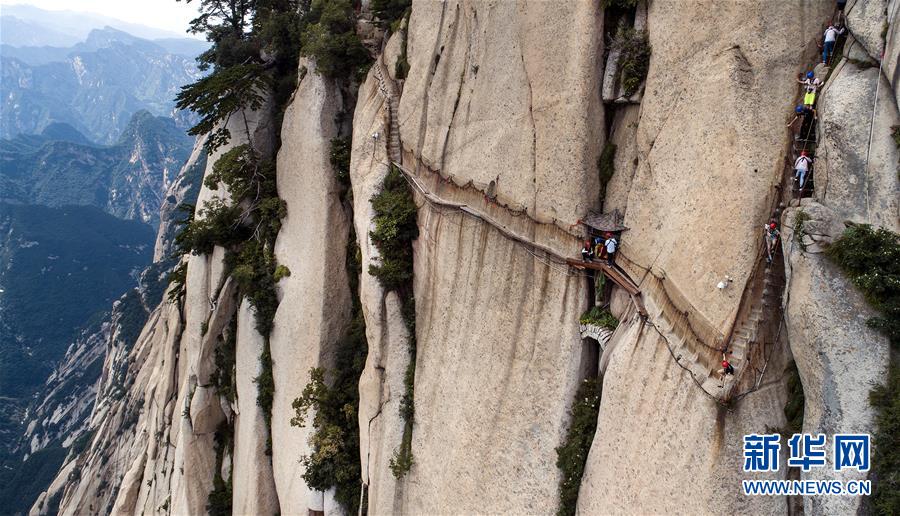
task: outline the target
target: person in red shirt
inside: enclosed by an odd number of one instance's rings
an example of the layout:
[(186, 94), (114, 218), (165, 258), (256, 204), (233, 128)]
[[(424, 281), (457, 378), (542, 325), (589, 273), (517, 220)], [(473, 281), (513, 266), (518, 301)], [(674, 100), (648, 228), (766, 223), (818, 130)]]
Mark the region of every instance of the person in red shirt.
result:
[(722, 373), (724, 375), (734, 375), (734, 368), (727, 359), (723, 352), (722, 363), (723, 368)]

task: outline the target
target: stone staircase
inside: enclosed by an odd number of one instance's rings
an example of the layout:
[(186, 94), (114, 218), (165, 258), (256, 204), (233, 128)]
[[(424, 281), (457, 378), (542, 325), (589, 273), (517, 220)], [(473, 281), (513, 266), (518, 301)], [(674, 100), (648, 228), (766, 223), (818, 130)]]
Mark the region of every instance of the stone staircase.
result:
[(743, 376), (750, 364), (749, 359), (754, 346), (764, 343), (770, 322), (778, 319), (777, 314), (781, 307), (782, 284), (772, 267), (765, 267), (762, 290), (744, 319), (732, 335), (725, 354), (735, 370), (734, 376), (721, 374), (721, 352), (694, 342), (690, 339), (676, 336), (685, 333), (678, 330), (672, 322), (665, 321), (659, 329), (669, 342), (675, 344), (671, 348), (672, 354), (679, 365), (690, 373), (694, 380), (706, 393), (720, 401), (727, 401), (733, 388)]
[(399, 113), (399, 98), (396, 85), (390, 77), (386, 66), (383, 60), (383, 52), (376, 60), (374, 74), (377, 81), (379, 91), (386, 102), (386, 108), (384, 114), (384, 118), (385, 126), (388, 130), (387, 141), (387, 150), (390, 161), (397, 164), (401, 164), (402, 156), (398, 117)]

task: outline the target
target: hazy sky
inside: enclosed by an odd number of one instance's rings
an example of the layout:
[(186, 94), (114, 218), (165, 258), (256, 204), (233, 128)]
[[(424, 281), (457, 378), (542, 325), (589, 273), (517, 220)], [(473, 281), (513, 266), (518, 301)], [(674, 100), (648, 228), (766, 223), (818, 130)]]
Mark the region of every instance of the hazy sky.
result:
[(181, 34), (185, 32), (189, 21), (196, 16), (196, 7), (200, 0), (195, 0), (190, 4), (173, 0), (0, 0), (0, 4), (27, 4), (48, 10), (64, 10), (79, 11), (95, 13), (119, 19), (127, 22), (136, 23)]

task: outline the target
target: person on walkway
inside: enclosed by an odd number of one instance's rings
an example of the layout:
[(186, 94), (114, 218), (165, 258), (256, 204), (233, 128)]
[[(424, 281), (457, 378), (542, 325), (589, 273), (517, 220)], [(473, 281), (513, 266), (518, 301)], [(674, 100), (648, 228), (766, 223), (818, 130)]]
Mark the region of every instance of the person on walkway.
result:
[(777, 228), (776, 222), (773, 220), (765, 225), (765, 238), (767, 250), (767, 263), (772, 264), (776, 247), (780, 233)]
[(828, 64), (835, 47), (837, 36), (843, 34), (845, 30), (844, 26), (839, 29), (832, 25), (829, 26), (824, 33), (823, 58), (823, 64)]
[(815, 77), (815, 73), (811, 71), (806, 74), (805, 78), (798, 77), (797, 81), (805, 86), (804, 106), (812, 109), (815, 103), (816, 94), (819, 87), (824, 84), (822, 80)]
[(584, 262), (589, 262), (593, 261), (594, 251), (593, 253), (593, 248), (590, 241), (586, 240), (583, 247), (581, 251), (582, 257)]
[(598, 236), (593, 239), (594, 249), (594, 253), (595, 257), (599, 258), (603, 257), (603, 255), (605, 248), (605, 239)]
[(607, 256), (607, 262), (609, 266), (615, 266), (615, 256), (617, 251), (618, 243), (615, 237), (611, 234), (607, 234), (605, 245)]
[(817, 116), (816, 110), (810, 106), (801, 105), (795, 107), (795, 116), (787, 126), (792, 127), (798, 119), (801, 121), (799, 130), (795, 138), (799, 140), (809, 140), (812, 135), (812, 124)]
[(798, 183), (798, 189), (801, 193), (804, 188), (812, 160), (808, 155), (807, 151), (802, 151), (800, 155), (796, 160), (794, 165), (795, 175), (795, 179)]
[(722, 366), (723, 368), (720, 374), (725, 375), (734, 375), (734, 368), (727, 359), (725, 354), (723, 352), (722, 359)]

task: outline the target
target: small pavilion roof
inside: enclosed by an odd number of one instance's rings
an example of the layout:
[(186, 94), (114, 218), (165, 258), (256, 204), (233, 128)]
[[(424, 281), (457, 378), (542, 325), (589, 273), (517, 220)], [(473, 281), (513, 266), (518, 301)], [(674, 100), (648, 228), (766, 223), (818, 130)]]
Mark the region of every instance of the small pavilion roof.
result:
[(601, 214), (591, 211), (582, 219), (578, 222), (588, 227), (597, 231), (606, 232), (619, 232), (629, 230), (623, 223), (624, 218), (618, 208), (610, 212)]

